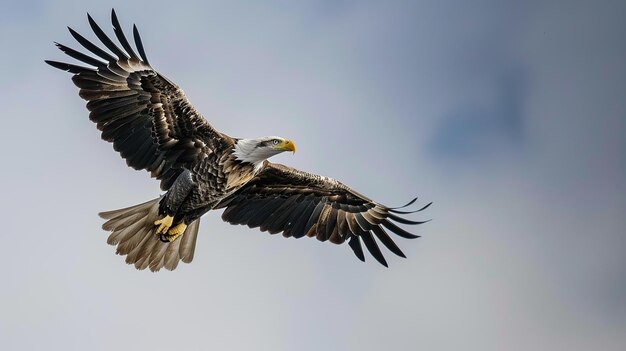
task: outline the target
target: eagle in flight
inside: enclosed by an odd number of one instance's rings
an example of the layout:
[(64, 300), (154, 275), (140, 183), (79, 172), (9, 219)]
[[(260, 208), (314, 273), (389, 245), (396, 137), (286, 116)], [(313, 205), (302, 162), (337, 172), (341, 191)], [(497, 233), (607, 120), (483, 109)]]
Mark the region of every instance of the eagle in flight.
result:
[[(88, 21), (96, 36), (110, 52), (105, 51), (69, 27), (70, 33), (92, 56), (58, 43), (54, 44), (68, 56), (83, 62), (86, 66), (47, 60), (49, 65), (73, 74), (72, 80), (79, 89), (79, 96), (86, 100), (90, 118), (101, 132), (101, 138), (111, 143), (132, 169), (149, 171), (151, 176), (159, 180), (163, 195), (150, 201), (126, 208), (100, 213), (105, 222), (102, 229), (112, 232), (106, 242), (117, 247), (117, 254), (126, 255), (126, 262), (140, 269), (175, 269), (180, 261), (187, 263), (193, 260), (200, 217), (209, 210), (224, 209), (221, 219), (232, 224), (240, 224), (287, 237), (300, 238), (306, 236), (338, 244), (347, 241), (356, 256), (365, 261), (361, 241), (376, 260), (387, 266), (376, 239), (397, 256), (406, 257), (386, 231), (408, 239), (420, 237), (399, 227), (397, 223), (412, 225), (424, 223), (405, 219), (401, 215), (421, 211), (431, 204), (410, 212), (385, 206), (362, 195), (337, 180), (269, 162), (268, 158), (286, 151), (296, 152), (294, 141), (274, 136), (255, 138), (234, 138), (218, 131), (195, 109), (178, 86), (151, 67), (136, 26), (132, 28), (136, 51), (127, 41), (114, 10), (111, 14), (113, 30), (121, 49), (88, 14)], [(405, 207), (415, 203), (413, 198)]]

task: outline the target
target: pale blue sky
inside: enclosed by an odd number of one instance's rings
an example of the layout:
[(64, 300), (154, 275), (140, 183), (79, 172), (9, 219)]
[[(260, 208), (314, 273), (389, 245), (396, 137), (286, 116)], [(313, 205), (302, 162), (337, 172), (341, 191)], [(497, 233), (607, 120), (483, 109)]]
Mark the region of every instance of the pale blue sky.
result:
[[(416, 350), (620, 350), (626, 342), (626, 98), (626, 5), (619, 1), (472, 1), (209, 1), (205, 2), (137, 1), (13, 1), (0, 4), (0, 97), (3, 108), (2, 216), (4, 220), (0, 307), (0, 348), (10, 350), (213, 349), (252, 350)], [(296, 140), (298, 154), (277, 156), (274, 161), (333, 177), (387, 205), (400, 205), (415, 195), (434, 205), (415, 219), (434, 219), (415, 230), (424, 237), (417, 240), (396, 240), (409, 259), (388, 256), (389, 270), (369, 258), (361, 264), (347, 246), (284, 238), (221, 222), (218, 212), (203, 216), (194, 262), (171, 272), (141, 272), (126, 264), (107, 243), (97, 212), (143, 202), (159, 194), (158, 184), (143, 172), (132, 171), (99, 135), (68, 75), (43, 64), (43, 59), (65, 60), (52, 41), (78, 47), (64, 27), (69, 26), (92, 39), (85, 13), (89, 12), (108, 31), (110, 9), (114, 6), (126, 31), (138, 24), (151, 65), (181, 86), (192, 102), (216, 128), (236, 137), (283, 136)]]

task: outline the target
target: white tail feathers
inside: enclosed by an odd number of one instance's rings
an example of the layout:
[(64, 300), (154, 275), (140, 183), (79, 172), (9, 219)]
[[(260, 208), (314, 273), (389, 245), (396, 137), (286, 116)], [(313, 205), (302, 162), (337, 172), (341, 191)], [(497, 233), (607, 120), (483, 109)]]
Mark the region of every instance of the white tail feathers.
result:
[(158, 218), (158, 212), (160, 197), (147, 202), (127, 208), (99, 213), (100, 217), (108, 220), (103, 224), (102, 229), (112, 232), (108, 238), (107, 243), (111, 245), (117, 245), (117, 255), (127, 255), (125, 263), (134, 264), (136, 268), (141, 270), (148, 268), (153, 272), (158, 271), (163, 267), (169, 270), (174, 270), (180, 260), (188, 264), (193, 260), (199, 223), (199, 219), (189, 224), (182, 236), (172, 242), (161, 242), (155, 232), (156, 228), (154, 223)]

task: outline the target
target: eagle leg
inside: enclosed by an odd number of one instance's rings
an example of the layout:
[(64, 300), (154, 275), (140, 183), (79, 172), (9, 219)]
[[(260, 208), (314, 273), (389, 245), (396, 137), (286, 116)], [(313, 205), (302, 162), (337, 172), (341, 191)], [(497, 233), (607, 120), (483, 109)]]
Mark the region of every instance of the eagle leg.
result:
[(174, 217), (168, 215), (163, 218), (155, 221), (153, 225), (158, 226), (156, 233), (157, 234), (165, 234), (172, 225)]
[(197, 184), (193, 180), (193, 175), (189, 170), (185, 169), (178, 176), (161, 201), (159, 210), (159, 214), (173, 215), (177, 213), (180, 207), (187, 198), (189, 194)]
[(193, 174), (187, 169), (183, 169), (160, 202), (159, 209), (159, 215), (165, 215), (165, 217), (155, 221), (153, 225), (158, 226), (156, 233), (159, 237), (161, 241), (168, 242), (172, 242), (186, 230), (186, 224), (180, 223), (173, 227), (174, 219), (181, 205), (188, 196), (196, 184), (193, 180)]

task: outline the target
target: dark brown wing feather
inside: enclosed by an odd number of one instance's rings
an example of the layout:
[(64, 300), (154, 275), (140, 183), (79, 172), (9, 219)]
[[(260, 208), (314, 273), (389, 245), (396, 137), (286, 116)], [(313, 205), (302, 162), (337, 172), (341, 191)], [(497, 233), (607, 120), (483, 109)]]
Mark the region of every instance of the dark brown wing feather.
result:
[[(412, 225), (424, 223), (407, 220), (393, 213), (413, 213), (399, 211), (395, 208), (390, 208), (375, 202), (333, 179), (300, 171), (283, 165), (267, 162), (258, 175), (235, 193), (221, 202), (216, 208), (225, 208), (221, 218), (232, 224), (244, 224), (273, 234), (282, 232), (283, 236), (299, 238), (304, 236), (315, 237), (321, 241), (329, 241), (339, 245), (349, 239), (349, 245), (360, 260), (364, 261), (361, 241), (376, 260), (387, 267), (387, 263), (375, 239), (396, 255), (406, 257), (387, 233), (388, 231), (405, 238), (415, 238), (419, 237), (397, 226), (393, 222)], [(405, 206), (413, 204), (414, 200)]]
[(120, 153), (130, 167), (149, 171), (153, 177), (161, 180), (161, 189), (167, 190), (184, 167), (192, 170), (192, 165), (215, 151), (231, 147), (234, 140), (211, 127), (189, 102), (180, 88), (151, 68), (147, 60), (137, 29), (133, 28), (134, 39), (140, 56), (135, 53), (120, 27), (116, 14), (112, 10), (112, 20), (115, 36), (123, 48), (118, 47), (104, 32), (88, 14), (89, 23), (96, 36), (113, 55), (94, 44), (70, 28), (70, 34), (95, 57), (85, 54), (58, 43), (57, 47), (68, 55), (92, 67), (87, 67), (54, 61), (45, 61), (52, 66), (75, 74), (72, 79), (80, 90), (79, 95), (86, 100), (90, 118), (101, 132), (103, 139), (113, 143), (114, 149)]

